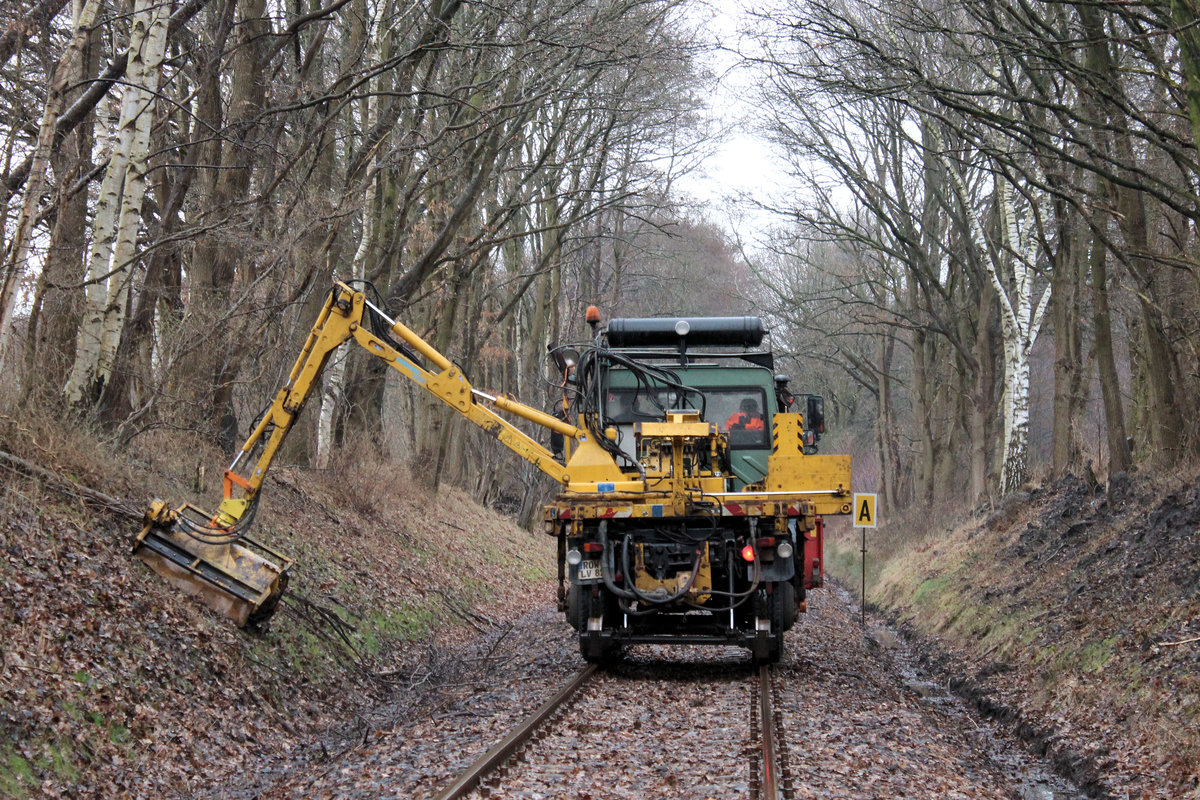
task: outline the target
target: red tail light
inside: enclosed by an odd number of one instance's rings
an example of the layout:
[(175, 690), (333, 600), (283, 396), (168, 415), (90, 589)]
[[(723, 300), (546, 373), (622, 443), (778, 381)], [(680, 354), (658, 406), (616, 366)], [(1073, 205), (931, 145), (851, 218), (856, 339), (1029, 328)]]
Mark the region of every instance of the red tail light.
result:
[(603, 548), (601, 542), (587, 542), (583, 544), (583, 551), (587, 553), (601, 553)]
[(755, 557), (754, 547), (748, 544), (741, 549), (741, 556), (745, 562), (753, 562)]

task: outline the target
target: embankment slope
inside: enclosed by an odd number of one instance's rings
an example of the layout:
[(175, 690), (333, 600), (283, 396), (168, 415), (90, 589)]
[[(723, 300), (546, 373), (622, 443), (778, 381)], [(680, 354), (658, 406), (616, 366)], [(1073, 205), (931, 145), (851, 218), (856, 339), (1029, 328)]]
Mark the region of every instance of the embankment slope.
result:
[(333, 745), (325, 731), (352, 731), (374, 703), (433, 674), (459, 641), (530, 608), (552, 603), (553, 541), (523, 530), (454, 489), (426, 494), (400, 469), (346, 458), (326, 472), (280, 467), (270, 475), (255, 535), (297, 559), (289, 595), (264, 636), (246, 634), (168, 586), (128, 553), (137, 520), (88, 496), (88, 488), (122, 500), (127, 509), (140, 509), (155, 495), (212, 506), (219, 494), (221, 456), (203, 442), (145, 433), (125, 455), (112, 455), (100, 440), (51, 425), (30, 431), (28, 422), (0, 419), (0, 450), (46, 470), (35, 473), (8, 459), (0, 466), (0, 797), (97, 798), (203, 796), (206, 788), (289, 765)]
[[(895, 523), (869, 540), (867, 600), (898, 622), (981, 708), (1013, 722), (1097, 796), (1140, 798), (1200, 798), (1200, 487), (1194, 475), (1167, 481), (1121, 475), (1099, 487), (1072, 477), (1009, 498), (996, 509), (949, 528), (911, 521)], [(853, 588), (859, 586), (857, 532), (838, 536), (831, 546), (838, 572)]]

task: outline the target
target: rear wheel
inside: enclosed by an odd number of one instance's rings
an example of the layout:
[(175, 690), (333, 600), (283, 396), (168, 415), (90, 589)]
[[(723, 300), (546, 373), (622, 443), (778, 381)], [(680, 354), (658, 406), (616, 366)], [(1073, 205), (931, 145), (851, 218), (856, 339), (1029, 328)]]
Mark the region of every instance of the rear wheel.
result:
[(771, 634), (770, 645), (768, 649), (768, 663), (778, 663), (782, 658), (784, 647), (784, 637), (785, 631), (791, 628), (795, 617), (794, 592), (789, 591), (792, 587), (786, 583), (779, 583), (770, 598), (769, 606), (771, 627)]
[(778, 629), (781, 633), (790, 629), (794, 626), (796, 618), (796, 596), (794, 586), (789, 582), (781, 582), (776, 584), (774, 593), (772, 597), (772, 607), (773, 615), (778, 618), (773, 620), (773, 624), (778, 622)]
[(586, 631), (586, 615), (583, 587), (573, 582), (568, 588), (566, 604), (566, 619), (573, 629), (577, 631)]

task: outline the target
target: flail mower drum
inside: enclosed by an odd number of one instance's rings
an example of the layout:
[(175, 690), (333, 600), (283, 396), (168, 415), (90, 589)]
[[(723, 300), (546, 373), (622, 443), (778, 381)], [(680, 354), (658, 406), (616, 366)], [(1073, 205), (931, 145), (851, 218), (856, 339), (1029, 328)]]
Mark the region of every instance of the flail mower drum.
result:
[(162, 500), (155, 500), (146, 516), (145, 524), (134, 544), (134, 555), (171, 583), (231, 619), (240, 627), (256, 627), (272, 616), (286, 588), (292, 560), (244, 535), (215, 527), (212, 516), (189, 504), (173, 511)]

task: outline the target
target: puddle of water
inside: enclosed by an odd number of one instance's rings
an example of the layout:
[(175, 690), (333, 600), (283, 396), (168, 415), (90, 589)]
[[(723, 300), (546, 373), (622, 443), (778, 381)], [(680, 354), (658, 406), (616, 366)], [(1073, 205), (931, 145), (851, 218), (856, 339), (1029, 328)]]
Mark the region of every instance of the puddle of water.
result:
[(978, 743), (989, 759), (1011, 777), (1020, 800), (1087, 800), (1087, 795), (1070, 782), (1057, 774), (1039, 758), (1031, 754), (1017, 741), (1007, 734), (993, 721), (981, 718), (967, 707), (964, 700), (922, 674), (902, 641), (893, 654), (896, 665), (904, 676), (906, 688), (911, 686), (922, 702), (938, 708), (941, 712), (960, 717), (971, 738)]

